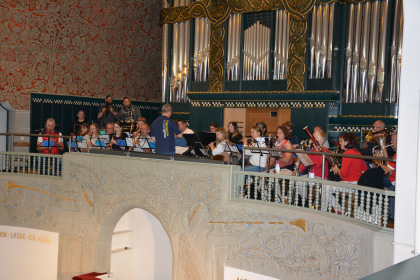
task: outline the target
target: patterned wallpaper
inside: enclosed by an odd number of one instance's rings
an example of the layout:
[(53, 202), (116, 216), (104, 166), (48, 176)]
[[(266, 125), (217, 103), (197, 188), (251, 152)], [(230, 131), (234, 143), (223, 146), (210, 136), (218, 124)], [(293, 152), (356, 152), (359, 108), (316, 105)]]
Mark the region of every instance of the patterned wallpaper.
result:
[(0, 0), (0, 102), (8, 101), (16, 109), (29, 110), (29, 96), (30, 92), (84, 96), (103, 96), (112, 93), (117, 99), (127, 95), (138, 101), (159, 101), (161, 97), (160, 81), (161, 63), (161, 28), (159, 24), (160, 1), (144, 0), (127, 0), (123, 1), (113, 0)]

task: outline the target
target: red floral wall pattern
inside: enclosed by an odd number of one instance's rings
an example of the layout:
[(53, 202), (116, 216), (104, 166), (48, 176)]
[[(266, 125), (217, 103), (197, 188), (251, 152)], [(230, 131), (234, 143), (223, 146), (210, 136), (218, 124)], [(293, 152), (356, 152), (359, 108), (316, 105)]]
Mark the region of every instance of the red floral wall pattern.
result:
[(103, 96), (112, 93), (117, 99), (127, 95), (138, 101), (161, 101), (160, 75), (161, 71), (161, 28), (159, 24), (159, 14), (161, 7), (161, 1), (145, 0), (74, 0), (68, 1), (38, 0), (0, 1), (0, 103), (7, 100), (16, 109), (29, 109), (29, 96), (30, 92), (85, 96)]

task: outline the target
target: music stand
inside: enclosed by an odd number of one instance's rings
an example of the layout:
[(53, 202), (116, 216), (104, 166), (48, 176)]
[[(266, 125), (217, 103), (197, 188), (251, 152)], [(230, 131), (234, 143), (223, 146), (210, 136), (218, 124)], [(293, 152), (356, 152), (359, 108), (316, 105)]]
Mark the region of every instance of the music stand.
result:
[(230, 154), (235, 153), (240, 153), (239, 148), (237, 145), (238, 144), (228, 145), (230, 144), (225, 144), (224, 147), (224, 151), (230, 153)]
[(202, 143), (200, 142), (196, 142), (192, 144), (196, 155), (203, 158), (209, 158), (209, 155), (207, 151), (204, 147)]
[(117, 141), (117, 145), (120, 147), (126, 147), (127, 145), (126, 141), (124, 140), (115, 140)]
[(207, 132), (201, 131), (202, 132), (198, 132), (200, 141), (202, 144), (206, 146), (210, 144), (209, 143), (217, 141), (216, 140), (216, 133)]
[(151, 149), (152, 151), (153, 152), (155, 148), (155, 142), (153, 142), (151, 138), (142, 138), (144, 139), (140, 139), (140, 147), (143, 151), (144, 153), (144, 149)]
[(193, 147), (195, 142), (199, 142), (198, 137), (194, 134), (183, 134), (183, 137), (186, 139), (187, 143), (188, 146)]

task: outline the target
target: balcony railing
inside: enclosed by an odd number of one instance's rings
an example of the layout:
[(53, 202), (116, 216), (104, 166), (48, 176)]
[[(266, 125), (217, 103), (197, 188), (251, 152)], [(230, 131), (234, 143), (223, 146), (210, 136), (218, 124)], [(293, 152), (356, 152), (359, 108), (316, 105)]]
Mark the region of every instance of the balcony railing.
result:
[(60, 177), (62, 172), (62, 155), (39, 154), (29, 153), (7, 152), (0, 152), (0, 173), (17, 173), (23, 175), (36, 175), (47, 176)]

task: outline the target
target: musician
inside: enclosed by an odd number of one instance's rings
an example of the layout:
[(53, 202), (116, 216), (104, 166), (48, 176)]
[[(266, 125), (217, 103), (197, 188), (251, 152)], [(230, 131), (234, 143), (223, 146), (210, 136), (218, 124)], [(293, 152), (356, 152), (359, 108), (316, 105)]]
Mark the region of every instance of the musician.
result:
[[(38, 151), (44, 154), (59, 154), (60, 151), (64, 150), (64, 148), (63, 139), (59, 137), (43, 137), (39, 136), (37, 140), (37, 151)], [(61, 132), (55, 130), (56, 122), (55, 124), (55, 119), (49, 117), (46, 121), (45, 125), (45, 129), (40, 132), (41, 135), (49, 135), (62, 136)], [(54, 145), (49, 147), (42, 146), (43, 142), (44, 141), (53, 141)]]
[(182, 138), (182, 134), (175, 122), (169, 119), (172, 115), (173, 110), (171, 104), (165, 104), (162, 108), (162, 115), (156, 119), (152, 124), (151, 129), (151, 135), (156, 144), (156, 153), (161, 154), (175, 155), (175, 140), (174, 135), (178, 138)]
[[(186, 120), (182, 119), (181, 119), (177, 121), (177, 124), (179, 129), (183, 135), (186, 134), (194, 134), (194, 131), (188, 128)], [(183, 137), (179, 138), (175, 138), (175, 146), (184, 147), (186, 147), (188, 144), (185, 138)]]
[(298, 138), (297, 136), (292, 134), (293, 133), (293, 129), (294, 127), (293, 123), (289, 121), (284, 123), (283, 126), (285, 126), (289, 129), (290, 133), (290, 142), (292, 143), (293, 149), (297, 149), (298, 148), (300, 143)]
[[(362, 159), (343, 157), (342, 160), (341, 169), (336, 166), (336, 165), (332, 167), (332, 171), (340, 176), (342, 182), (346, 182), (354, 184), (357, 184), (358, 181), (363, 172), (367, 171), (367, 167)], [(354, 134), (350, 133), (344, 133), (339, 136), (339, 143), (345, 155), (362, 155), (357, 148), (358, 144), (357, 138)]]
[(261, 121), (261, 122), (256, 123), (256, 126), (259, 126), (261, 128), (262, 132), (262, 136), (264, 137), (268, 137), (266, 133), (267, 133), (267, 124), (266, 126), (265, 122)]
[(117, 141), (120, 140), (125, 140), (127, 136), (126, 135), (123, 131), (122, 126), (123, 128), (123, 123), (121, 122), (116, 122), (114, 125), (114, 132), (110, 137), (110, 142), (108, 146), (112, 148), (110, 149), (117, 150), (125, 150), (125, 147), (123, 146), (119, 146)]
[(118, 115), (118, 109), (112, 104), (113, 100), (113, 98), (111, 95), (107, 95), (105, 99), (106, 106), (100, 108), (97, 117), (99, 121), (99, 125), (101, 129), (106, 127), (108, 123), (115, 123), (117, 119)]
[(108, 123), (106, 126), (106, 135), (111, 136), (113, 133), (114, 135), (114, 123)]
[(130, 123), (142, 117), (140, 110), (137, 106), (132, 105), (129, 97), (124, 97), (123, 100), (123, 106), (120, 110), (119, 112), (118, 121), (126, 123)]
[(84, 110), (79, 110), (77, 114), (77, 119), (74, 120), (71, 125), (70, 135), (72, 136), (76, 136), (80, 129), (81, 124), (85, 123), (89, 123), (88, 122), (85, 118), (85, 114)]
[(224, 146), (226, 143), (227, 138), (227, 134), (224, 128), (216, 128), (215, 132), (216, 134), (216, 142), (213, 142), (209, 143), (209, 146), (212, 152), (213, 157), (214, 156), (222, 154), (224, 151)]
[[(318, 155), (308, 154), (308, 156), (312, 161), (314, 164), (310, 166), (314, 173), (315, 178), (318, 178), (326, 179), (328, 178), (329, 170), (329, 165), (327, 160), (325, 160), (324, 165), (324, 177), (322, 178), (322, 166), (323, 162), (322, 160), (323, 156), (322, 155)], [(322, 143), (326, 141), (327, 136), (325, 132), (318, 130), (313, 134), (318, 143)], [(314, 147), (309, 151), (322, 152), (328, 152), (328, 150), (324, 147), (323, 146), (321, 151), (318, 147)], [(303, 171), (308, 168), (306, 167), (302, 164), (298, 167), (300, 171)]]
[(142, 117), (140, 118), (138, 118), (136, 124), (136, 130), (137, 131), (133, 132), (133, 137), (136, 137), (140, 135), (142, 130), (142, 128), (144, 124), (147, 124), (147, 122), (146, 118)]
[[(281, 158), (271, 158), (270, 166), (275, 166), (275, 173), (286, 175), (292, 175), (294, 168), (293, 153), (289, 152), (281, 152)], [(277, 139), (275, 145), (276, 148), (280, 149), (284, 149), (293, 150), (293, 145), (289, 140), (291, 136), (290, 131), (287, 126), (279, 126), (276, 133)]]
[[(259, 151), (251, 151), (253, 150), (245, 150), (245, 155), (250, 156), (249, 161), (251, 165), (245, 166), (244, 171), (259, 172), (263, 172), (266, 168), (267, 158), (267, 154)], [(264, 148), (266, 147), (264, 138), (262, 136), (262, 129), (258, 126), (252, 127), (250, 132), (252, 137), (252, 142), (251, 147), (257, 147)], [(243, 137), (242, 141), (244, 146), (248, 146), (248, 139)]]
[[(389, 143), (391, 139), (388, 137), (390, 136), (383, 133), (377, 133), (385, 130), (385, 124), (382, 120), (378, 120), (374, 122), (373, 127), (373, 133), (374, 133), (372, 141), (364, 141), (361, 146), (361, 153), (364, 155), (369, 156), (373, 156), (373, 150), (375, 146), (377, 146), (376, 140), (381, 136), (387, 138), (385, 142)], [(391, 157), (393, 156), (395, 152), (394, 151), (391, 147), (387, 147), (388, 156)], [(368, 164), (370, 163), (372, 162), (368, 162)]]
[(78, 132), (77, 131), (77, 136), (84, 136), (88, 134), (89, 130), (89, 125), (86, 123), (82, 123), (80, 126), (80, 128)]
[[(379, 166), (383, 168), (385, 172), (389, 174), (389, 176), (384, 178), (384, 188), (395, 192), (396, 167), (396, 162), (388, 162), (388, 164), (387, 165), (379, 164)], [(393, 159), (397, 159), (397, 132), (392, 133), (391, 142), (393, 149), (394, 147), (395, 153)], [(390, 197), (390, 216), (391, 222), (393, 222), (395, 210), (395, 199), (394, 197)]]
[(87, 146), (89, 149), (94, 148), (98, 148), (97, 146), (97, 142), (99, 139), (99, 127), (96, 123), (92, 123), (89, 127), (89, 132), (88, 134), (84, 136), (83, 141), (87, 143)]
[[(321, 146), (328, 149), (329, 148), (330, 148), (328, 140), (328, 136), (326, 137), (325, 137), (323, 142), (318, 142)], [(324, 128), (320, 125), (318, 125), (314, 127), (313, 133), (315, 136), (315, 133), (319, 131), (320, 132), (321, 132), (325, 133)], [(309, 142), (312, 143), (312, 140)]]
[(238, 125), (236, 122), (230, 122), (228, 125), (228, 136), (229, 142), (233, 143), (234, 144), (242, 144), (243, 135), (239, 132)]
[(218, 123), (214, 122), (212, 122), (211, 124), (210, 122), (209, 128), (211, 133), (215, 133), (217, 128), (219, 128), (219, 127)]
[(146, 139), (148, 143), (153, 142), (154, 142), (149, 134), (150, 134), (150, 126), (146, 123), (142, 125), (141, 134), (137, 137), (135, 138), (134, 143), (134, 149), (132, 150), (139, 152), (149, 152), (152, 150), (150, 149), (143, 149), (142, 146), (146, 146), (145, 141)]

